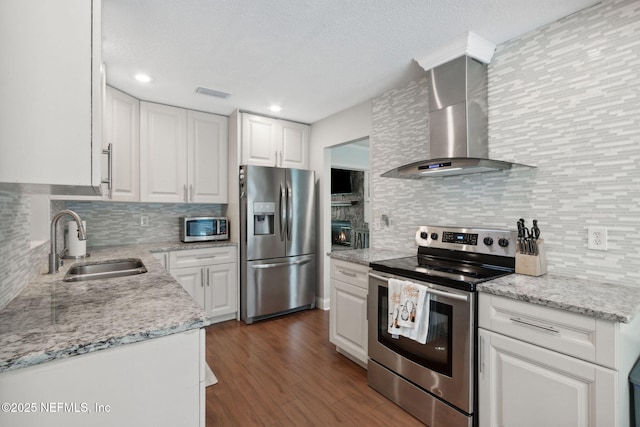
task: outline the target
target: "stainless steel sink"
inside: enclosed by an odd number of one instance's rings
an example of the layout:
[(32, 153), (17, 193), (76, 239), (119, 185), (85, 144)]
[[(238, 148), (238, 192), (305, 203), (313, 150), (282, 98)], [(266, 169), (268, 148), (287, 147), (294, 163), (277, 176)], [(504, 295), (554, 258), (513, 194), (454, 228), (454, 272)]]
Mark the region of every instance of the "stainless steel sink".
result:
[(64, 278), (64, 281), (70, 282), (118, 277), (141, 274), (147, 272), (145, 265), (139, 258), (130, 258), (126, 259), (117, 259), (98, 262), (91, 262), (75, 264), (69, 269)]

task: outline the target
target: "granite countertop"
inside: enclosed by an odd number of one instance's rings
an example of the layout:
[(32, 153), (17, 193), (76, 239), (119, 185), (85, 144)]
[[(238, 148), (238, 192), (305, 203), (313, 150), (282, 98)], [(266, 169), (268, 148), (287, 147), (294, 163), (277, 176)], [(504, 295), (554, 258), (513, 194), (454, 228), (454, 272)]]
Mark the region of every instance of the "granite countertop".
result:
[(625, 323), (629, 323), (640, 311), (640, 293), (637, 288), (629, 286), (547, 274), (537, 277), (513, 274), (479, 284), (478, 290), (483, 292), (586, 315), (607, 320)]
[(415, 255), (415, 252), (412, 253), (408, 251), (382, 250), (366, 248), (367, 249), (343, 250), (327, 253), (332, 259), (336, 259), (368, 266), (370, 262), (399, 258)]
[[(604, 283), (597, 281), (546, 274), (542, 276), (536, 277), (518, 274), (513, 274), (478, 284), (478, 291), (510, 298), (617, 322), (628, 323), (640, 312), (640, 293), (636, 287), (618, 284)], [(399, 251), (364, 249), (333, 252), (327, 254), (333, 259), (337, 259), (368, 266), (372, 262), (409, 256), (414, 254)]]
[[(89, 248), (90, 256), (81, 262), (89, 262), (126, 258), (140, 258), (148, 269), (147, 273), (131, 276), (75, 282), (64, 282), (63, 278), (68, 268), (79, 261), (66, 259), (59, 272), (55, 274), (40, 273), (19, 295), (0, 311), (0, 372), (26, 367), (60, 358), (64, 358), (207, 326), (209, 322), (204, 312), (153, 256), (153, 252), (235, 245), (235, 243), (226, 242), (188, 244), (173, 242), (98, 248)], [(43, 265), (43, 272), (49, 267)]]

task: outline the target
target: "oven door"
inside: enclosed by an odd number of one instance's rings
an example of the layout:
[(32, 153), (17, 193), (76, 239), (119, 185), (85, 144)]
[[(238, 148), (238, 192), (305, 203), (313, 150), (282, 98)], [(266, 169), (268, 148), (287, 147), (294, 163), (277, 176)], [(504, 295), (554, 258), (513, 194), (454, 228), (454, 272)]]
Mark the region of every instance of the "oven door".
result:
[(474, 293), (462, 291), (419, 281), (413, 282), (429, 287), (430, 296), (429, 330), (426, 345), (402, 336), (395, 338), (387, 332), (389, 312), (388, 295), (388, 278), (408, 279), (374, 271), (369, 276), (368, 315), (369, 326), (368, 333), (369, 358), (417, 386), (468, 414), (472, 414), (474, 406), (474, 371), (475, 355), (473, 342), (474, 338)]

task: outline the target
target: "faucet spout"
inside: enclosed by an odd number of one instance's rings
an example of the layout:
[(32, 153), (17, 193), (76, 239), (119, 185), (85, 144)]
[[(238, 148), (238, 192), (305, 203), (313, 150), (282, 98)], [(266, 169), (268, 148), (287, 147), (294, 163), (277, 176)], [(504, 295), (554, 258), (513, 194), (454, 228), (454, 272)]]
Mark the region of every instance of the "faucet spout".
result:
[(87, 234), (80, 217), (76, 212), (69, 210), (63, 210), (54, 215), (51, 221), (50, 232), (50, 240), (49, 269), (49, 274), (57, 273), (61, 264), (60, 256), (57, 252), (57, 225), (59, 221), (63, 216), (68, 215), (72, 217), (76, 221), (78, 228), (78, 240), (87, 240)]

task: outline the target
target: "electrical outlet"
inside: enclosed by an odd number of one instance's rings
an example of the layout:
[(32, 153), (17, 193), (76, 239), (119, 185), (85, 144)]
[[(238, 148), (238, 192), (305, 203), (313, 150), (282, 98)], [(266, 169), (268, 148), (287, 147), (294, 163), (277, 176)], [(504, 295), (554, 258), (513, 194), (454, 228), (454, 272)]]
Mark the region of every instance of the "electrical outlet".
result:
[(588, 227), (588, 249), (606, 251), (607, 249), (607, 229), (604, 227)]
[(144, 215), (146, 216), (140, 216), (140, 226), (143, 227), (148, 227), (149, 225), (149, 216)]

